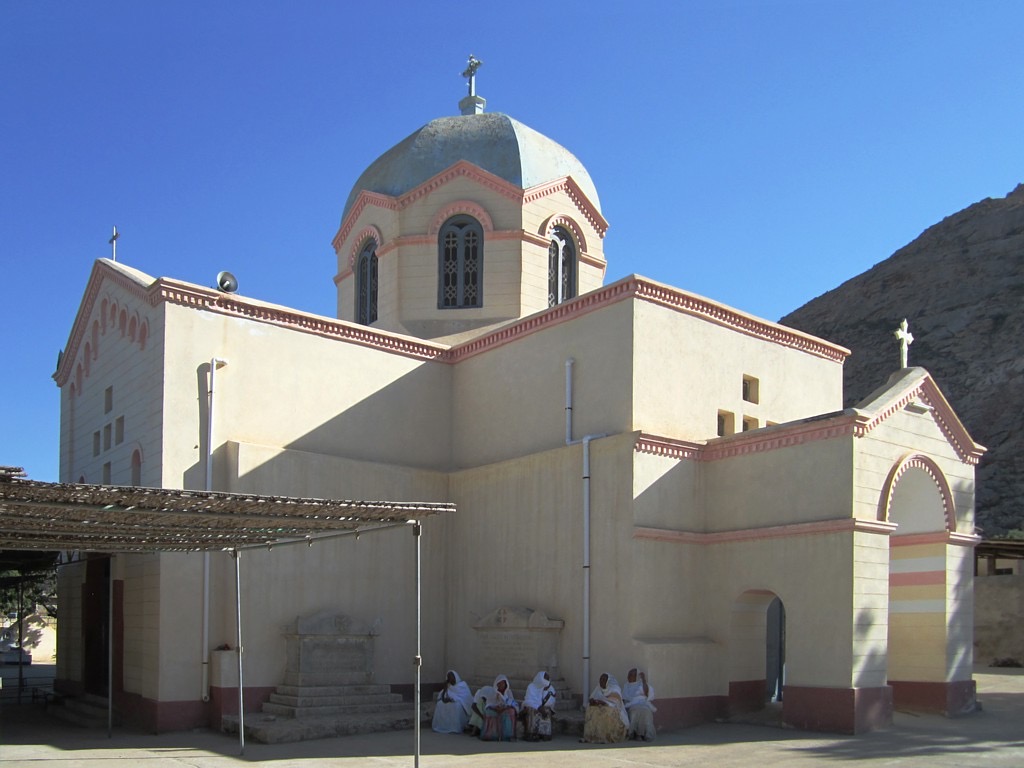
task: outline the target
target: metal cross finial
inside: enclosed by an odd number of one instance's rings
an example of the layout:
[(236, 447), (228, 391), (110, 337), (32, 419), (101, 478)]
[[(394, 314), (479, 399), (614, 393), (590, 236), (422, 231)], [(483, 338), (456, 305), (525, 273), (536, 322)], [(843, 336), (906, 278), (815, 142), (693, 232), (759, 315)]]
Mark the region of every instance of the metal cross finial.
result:
[(901, 351), (901, 368), (908, 368), (908, 349), (910, 345), (914, 341), (914, 337), (908, 328), (908, 321), (904, 318), (899, 327), (894, 333), (895, 337), (899, 340)]
[(119, 233), (117, 231), (116, 226), (114, 226), (112, 236), (108, 242), (112, 247), (112, 260), (116, 262), (116, 242), (119, 237)]
[(476, 72), (483, 63), (481, 60), (477, 59), (474, 55), (470, 54), (468, 60), (467, 68), (463, 71), (462, 76), (468, 78), (468, 92), (469, 96), (476, 96), (475, 85), (475, 76)]

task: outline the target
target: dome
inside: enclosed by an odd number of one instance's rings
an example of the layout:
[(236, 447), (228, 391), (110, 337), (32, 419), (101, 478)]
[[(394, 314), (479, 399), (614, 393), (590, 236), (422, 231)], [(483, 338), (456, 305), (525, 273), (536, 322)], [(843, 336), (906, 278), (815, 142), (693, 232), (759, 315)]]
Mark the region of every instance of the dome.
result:
[(342, 216), (343, 221), (361, 191), (368, 191), (396, 197), (408, 192), (459, 161), (464, 160), (497, 176), (522, 189), (526, 189), (570, 175), (599, 212), (600, 205), (596, 190), (588, 172), (576, 157), (556, 142), (508, 116), (500, 113), (477, 114), (438, 118), (425, 125), (379, 157), (360, 176), (349, 195)]

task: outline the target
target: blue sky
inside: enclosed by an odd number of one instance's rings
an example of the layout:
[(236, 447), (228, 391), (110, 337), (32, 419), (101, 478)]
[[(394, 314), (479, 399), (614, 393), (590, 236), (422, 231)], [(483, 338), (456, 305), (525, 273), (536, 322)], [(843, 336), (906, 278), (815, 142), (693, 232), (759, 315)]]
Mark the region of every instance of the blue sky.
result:
[(489, 111), (505, 112), (566, 146), (587, 166), (611, 227), (605, 242), (609, 281), (637, 272), (773, 320), (888, 257), (931, 225), (981, 198), (1003, 196), (1024, 180), (1023, 2), (755, 1), (751, 0), (587, 2), (261, 2), (145, 2), (6, 0), (0, 7), (0, 316), (6, 337), (0, 381), (0, 464), (23, 466), (34, 480), (58, 480), (59, 397), (51, 375), (68, 335), (94, 260), (108, 255), (111, 225), (119, 228), (118, 260), (145, 272), (211, 285), (220, 269), (234, 272), (243, 295), (333, 316), (335, 260), (330, 244), (352, 183), (373, 159), (432, 118), (455, 114), (466, 87), (460, 75), (470, 52), (484, 61), (477, 83)]

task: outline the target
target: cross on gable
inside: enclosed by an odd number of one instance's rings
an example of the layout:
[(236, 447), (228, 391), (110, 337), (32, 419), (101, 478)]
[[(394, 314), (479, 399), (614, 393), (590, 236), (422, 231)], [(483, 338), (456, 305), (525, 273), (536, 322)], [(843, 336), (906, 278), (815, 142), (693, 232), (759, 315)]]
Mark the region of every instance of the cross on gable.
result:
[(914, 338), (908, 327), (908, 320), (904, 318), (899, 327), (894, 333), (895, 337), (899, 340), (901, 353), (901, 368), (908, 368), (908, 349)]

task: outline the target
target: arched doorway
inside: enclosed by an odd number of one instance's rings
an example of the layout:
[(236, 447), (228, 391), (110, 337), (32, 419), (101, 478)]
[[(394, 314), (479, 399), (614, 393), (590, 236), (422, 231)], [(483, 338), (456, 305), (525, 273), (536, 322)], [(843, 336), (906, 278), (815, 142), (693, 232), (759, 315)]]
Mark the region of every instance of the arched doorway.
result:
[(953, 714), (975, 699), (971, 668), (973, 634), (972, 563), (955, 541), (956, 515), (948, 482), (935, 462), (921, 454), (904, 457), (891, 469), (880, 504), (880, 518), (897, 526), (889, 541), (889, 582), (887, 640), (887, 680), (893, 691), (893, 704), (898, 709)]
[(784, 683), (786, 633), (784, 604), (774, 592), (767, 590), (748, 590), (740, 595), (733, 604), (730, 622), (729, 651), (729, 708), (731, 714), (762, 710), (770, 702), (782, 702)]

